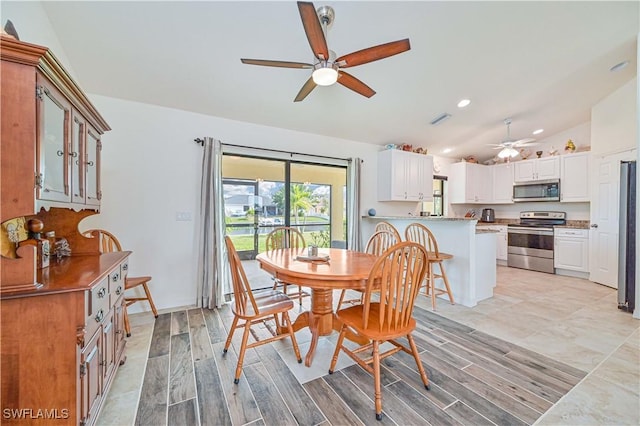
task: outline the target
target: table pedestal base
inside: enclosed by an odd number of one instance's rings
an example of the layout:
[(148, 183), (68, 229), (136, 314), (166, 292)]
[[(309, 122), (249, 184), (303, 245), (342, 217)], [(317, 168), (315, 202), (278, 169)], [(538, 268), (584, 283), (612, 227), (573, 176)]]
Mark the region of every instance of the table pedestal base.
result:
[[(311, 365), (317, 345), (319, 336), (330, 335), (334, 329), (339, 332), (342, 327), (342, 323), (333, 312), (333, 307), (332, 300), (333, 290), (329, 289), (312, 289), (311, 300), (311, 311), (307, 311), (300, 314), (293, 324), (294, 332), (309, 326), (312, 336), (312, 338), (309, 350), (305, 358), (305, 364), (308, 368)], [(348, 339), (360, 344), (366, 344), (369, 340), (348, 330), (345, 337)], [(281, 332), (287, 330), (278, 330)]]

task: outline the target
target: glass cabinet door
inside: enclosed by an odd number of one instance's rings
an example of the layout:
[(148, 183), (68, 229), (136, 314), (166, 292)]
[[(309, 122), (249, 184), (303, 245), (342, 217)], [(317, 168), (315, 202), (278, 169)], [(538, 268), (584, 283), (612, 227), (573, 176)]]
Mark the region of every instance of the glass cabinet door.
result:
[(37, 138), (38, 169), (36, 178), (38, 199), (67, 202), (71, 201), (70, 184), (70, 128), (71, 106), (57, 89), (38, 75), (38, 91), (37, 114), (38, 125)]
[(84, 163), (85, 153), (86, 125), (85, 120), (78, 114), (73, 112), (72, 128), (71, 149), (70, 155), (71, 165), (71, 183), (72, 203), (85, 204), (85, 161)]
[(86, 142), (85, 146), (86, 152), (85, 156), (86, 160), (85, 165), (85, 174), (86, 178), (85, 182), (86, 198), (86, 205), (99, 205), (101, 197), (100, 182), (100, 159), (101, 143), (99, 133), (91, 126), (87, 122)]

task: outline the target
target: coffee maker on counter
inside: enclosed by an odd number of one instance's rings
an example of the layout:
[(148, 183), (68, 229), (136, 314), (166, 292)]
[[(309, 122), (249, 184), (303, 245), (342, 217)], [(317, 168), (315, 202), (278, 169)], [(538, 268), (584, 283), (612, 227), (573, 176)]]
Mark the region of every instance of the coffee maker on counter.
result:
[(495, 222), (495, 214), (494, 209), (490, 208), (486, 208), (482, 210), (480, 221), (483, 222), (491, 223)]

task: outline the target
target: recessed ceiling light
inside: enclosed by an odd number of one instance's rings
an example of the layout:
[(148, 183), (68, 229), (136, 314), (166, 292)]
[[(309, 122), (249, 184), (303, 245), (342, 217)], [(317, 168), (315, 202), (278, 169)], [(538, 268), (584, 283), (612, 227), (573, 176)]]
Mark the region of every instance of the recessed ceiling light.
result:
[(457, 105), (459, 108), (463, 108), (469, 105), (472, 102), (468, 99), (461, 99)]
[(544, 132), (544, 129), (538, 129), (534, 131), (531, 133), (534, 135), (542, 134), (540, 133)]
[(619, 63), (611, 67), (610, 70), (611, 72), (615, 72), (624, 69), (629, 63), (628, 59), (624, 61)]
[(442, 150), (442, 153), (446, 154), (452, 152), (453, 149), (451, 148), (446, 148)]

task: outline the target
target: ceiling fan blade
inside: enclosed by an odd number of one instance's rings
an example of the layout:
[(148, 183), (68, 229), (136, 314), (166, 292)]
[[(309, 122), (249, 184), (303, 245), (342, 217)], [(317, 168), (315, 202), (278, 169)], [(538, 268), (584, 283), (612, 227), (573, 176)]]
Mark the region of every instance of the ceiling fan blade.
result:
[(299, 92), (294, 100), (294, 102), (299, 102), (305, 99), (309, 94), (316, 86), (316, 84), (311, 77), (305, 82), (305, 83)]
[(346, 87), (368, 98), (372, 97), (376, 92), (360, 80), (349, 74), (343, 71), (339, 71), (339, 76), (337, 82)]
[(329, 60), (329, 52), (324, 33), (314, 6), (312, 2), (301, 2), (297, 2), (304, 29), (308, 39), (309, 43), (314, 54), (319, 59)]
[(410, 50), (410, 43), (409, 39), (405, 39), (387, 43), (357, 51), (337, 58), (336, 60), (341, 68), (351, 67), (371, 62), (392, 56)]
[(241, 61), (245, 64), (265, 66), (275, 67), (292, 68), (308, 69), (313, 68), (312, 64), (298, 62), (280, 61), (271, 60), (249, 59), (242, 58)]
[(535, 141), (535, 139), (533, 138), (525, 138), (523, 139), (518, 140), (514, 142), (513, 141), (513, 145), (522, 146), (529, 145), (530, 143)]

